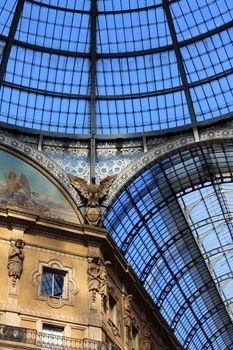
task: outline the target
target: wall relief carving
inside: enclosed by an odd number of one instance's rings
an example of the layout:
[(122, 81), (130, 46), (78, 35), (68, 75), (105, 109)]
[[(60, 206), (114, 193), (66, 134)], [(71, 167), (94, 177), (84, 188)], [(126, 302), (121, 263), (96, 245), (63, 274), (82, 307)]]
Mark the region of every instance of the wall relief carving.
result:
[(86, 203), (85, 217), (89, 225), (97, 225), (101, 218), (101, 213), (99, 208), (100, 204), (107, 195), (110, 187), (114, 180), (116, 176), (108, 176), (100, 182), (101, 183), (96, 185), (95, 178), (91, 178), (91, 183), (89, 184), (83, 179), (73, 175), (69, 174), (70, 181), (74, 187), (81, 195), (85, 199), (87, 204)]
[(92, 258), (89, 258), (88, 263), (89, 263), (88, 272), (88, 288), (91, 294), (91, 298), (94, 304), (96, 301), (97, 292), (100, 295), (102, 300), (106, 298), (107, 298), (107, 275), (106, 266), (110, 265), (112, 263), (109, 261), (102, 262), (100, 258), (96, 257)]
[(132, 319), (132, 309), (131, 302), (133, 299), (133, 295), (130, 294), (125, 297), (124, 306), (124, 324), (126, 328), (130, 328), (131, 327)]
[(17, 282), (20, 278), (23, 270), (24, 252), (24, 247), (25, 243), (22, 239), (18, 239), (15, 241), (11, 240), (11, 246), (9, 251), (7, 269), (8, 267), (8, 276), (11, 278), (12, 286), (15, 286)]

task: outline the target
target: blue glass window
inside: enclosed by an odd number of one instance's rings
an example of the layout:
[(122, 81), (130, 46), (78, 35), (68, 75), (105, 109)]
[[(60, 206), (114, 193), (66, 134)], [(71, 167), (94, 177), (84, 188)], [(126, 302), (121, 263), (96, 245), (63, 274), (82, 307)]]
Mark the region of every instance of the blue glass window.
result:
[(64, 295), (64, 286), (65, 272), (52, 269), (44, 268), (43, 269), (42, 279), (41, 288), (41, 294), (44, 295), (55, 297), (63, 297)]

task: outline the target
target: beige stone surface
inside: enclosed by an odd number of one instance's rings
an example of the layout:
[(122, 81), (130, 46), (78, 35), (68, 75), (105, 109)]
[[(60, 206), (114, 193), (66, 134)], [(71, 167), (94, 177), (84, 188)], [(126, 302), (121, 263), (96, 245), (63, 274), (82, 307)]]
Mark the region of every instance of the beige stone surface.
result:
[[(8, 254), (10, 246), (10, 241), (4, 240), (1, 239), (1, 236), (3, 236), (3, 233), (1, 229), (0, 243), (0, 263), (1, 279), (0, 298), (0, 303), (4, 304), (7, 303), (8, 295), (8, 287), (9, 289), (8, 282), (8, 273), (7, 268), (8, 258)], [(5, 231), (7, 233), (8, 239), (10, 236), (9, 232)]]
[[(148, 350), (148, 340), (143, 339), (146, 325), (150, 331), (152, 344), (156, 344), (159, 335), (162, 331), (164, 336), (171, 339), (171, 349), (180, 349), (163, 323), (164, 322), (156, 312), (146, 295), (132, 270), (125, 261), (106, 230), (85, 225), (76, 228), (61, 224), (45, 227), (45, 221), (42, 227), (40, 222), (27, 223), (25, 218), (12, 216), (10, 228), (0, 228), (1, 282), (0, 295), (0, 320), (2, 324), (30, 329), (39, 332), (43, 330), (43, 324), (64, 328), (64, 336), (79, 339), (92, 339), (98, 341), (110, 341), (118, 345), (120, 350), (132, 349), (134, 336), (138, 347), (134, 350)], [(53, 266), (64, 271), (69, 288), (66, 297), (57, 298), (49, 296), (42, 296), (40, 290), (42, 269), (47, 266)], [(11, 239), (16, 239), (18, 236), (25, 241), (24, 252), (23, 272), (15, 287), (12, 287), (7, 268), (9, 250)], [(15, 342), (7, 340), (1, 340), (0, 334), (0, 349), (30, 349), (32, 346), (22, 343), (21, 347)], [(134, 295), (130, 304), (131, 311), (127, 315), (127, 325), (125, 321), (125, 301), (128, 295)], [(94, 260), (100, 268), (95, 271), (90, 285), (90, 265)], [(110, 299), (115, 301), (114, 318), (111, 310)], [(21, 227), (16, 225), (20, 219)], [(74, 241), (70, 239), (73, 234)], [(105, 272), (100, 276), (100, 271)], [(107, 281), (103, 283), (103, 278)]]

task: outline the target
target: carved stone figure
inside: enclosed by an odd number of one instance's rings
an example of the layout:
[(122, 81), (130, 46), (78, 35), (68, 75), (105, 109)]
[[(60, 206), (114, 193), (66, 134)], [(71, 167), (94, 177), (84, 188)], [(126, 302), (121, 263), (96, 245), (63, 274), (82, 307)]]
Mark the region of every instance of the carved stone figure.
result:
[(143, 332), (143, 339), (144, 337), (143, 344), (143, 350), (150, 350), (151, 348), (151, 334), (149, 328), (146, 326), (145, 325)]
[(89, 290), (92, 294), (92, 299), (94, 303), (96, 299), (96, 295), (97, 291), (102, 297), (107, 297), (107, 275), (106, 266), (112, 263), (108, 262), (110, 261), (105, 261), (103, 264), (99, 257), (94, 257), (89, 261), (88, 276), (88, 284)]
[(100, 279), (99, 280), (100, 273), (100, 269), (101, 261), (99, 258), (95, 257), (96, 258), (92, 258), (89, 262), (88, 275), (88, 285), (89, 291), (95, 293), (95, 294), (99, 291)]
[(128, 295), (125, 297), (124, 306), (124, 324), (125, 328), (126, 344), (126, 349), (128, 350), (131, 348), (132, 332), (132, 315), (131, 308), (132, 310), (131, 304), (132, 298), (133, 300), (133, 295)]
[(87, 203), (85, 214), (88, 223), (92, 225), (97, 225), (100, 219), (101, 219), (101, 215), (99, 207), (100, 203), (108, 193), (110, 187), (116, 176), (109, 176), (102, 180), (99, 185), (95, 183), (95, 178), (92, 178), (89, 185), (85, 180), (71, 174), (68, 174), (72, 184), (76, 190), (80, 192), (81, 196), (86, 199)]
[(12, 278), (12, 284), (15, 284), (18, 278), (19, 279), (20, 278), (23, 270), (23, 266), (24, 254), (23, 249), (25, 244), (23, 240), (19, 239), (18, 238), (15, 242), (11, 241), (11, 247), (9, 251), (8, 260), (8, 266), (7, 264), (8, 270), (8, 276)]
[(132, 315), (131, 314), (131, 302), (133, 298), (133, 295), (128, 295), (128, 297), (127, 295), (125, 299), (124, 312), (124, 325), (128, 328), (132, 327), (131, 326)]
[(107, 298), (108, 295), (107, 290), (107, 278), (108, 274), (107, 273), (106, 266), (111, 265), (111, 263), (110, 261), (106, 261), (101, 265), (100, 272), (100, 279), (99, 292), (102, 297), (103, 298)]

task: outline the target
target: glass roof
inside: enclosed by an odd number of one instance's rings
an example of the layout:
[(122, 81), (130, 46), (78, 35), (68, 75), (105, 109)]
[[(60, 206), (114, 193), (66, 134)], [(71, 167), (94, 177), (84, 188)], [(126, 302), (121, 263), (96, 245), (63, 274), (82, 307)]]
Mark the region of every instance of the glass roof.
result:
[[(0, 0), (0, 125), (30, 128), (42, 132), (60, 133), (92, 139), (119, 136), (146, 135), (190, 128), (225, 118), (233, 118), (233, 1), (224, 0)], [(225, 143), (188, 150), (170, 157), (144, 171), (127, 186), (109, 210), (104, 223), (147, 291), (185, 349), (192, 350), (208, 349), (233, 350), (233, 249), (232, 221), (233, 215), (233, 179), (231, 175), (233, 171), (232, 143)], [(90, 158), (93, 166), (95, 145), (93, 141)]]
[(106, 0), (1, 0), (0, 5), (0, 122), (43, 131), (56, 132), (86, 136), (120, 135), (140, 133), (157, 133), (176, 128), (189, 127), (218, 118), (233, 116), (233, 2), (228, 0), (126, 0), (122, 1)]
[(233, 246), (232, 222), (233, 214), (233, 181), (232, 174), (233, 170), (232, 143), (215, 144), (182, 152), (162, 161), (145, 170), (124, 189), (110, 209), (105, 219), (105, 224), (128, 261), (134, 269), (138, 277), (164, 317), (185, 349), (191, 350), (210, 349), (233, 349)]
[(180, 197), (180, 204), (186, 217), (196, 241), (203, 256), (204, 256), (211, 275), (215, 282), (229, 314), (233, 321), (233, 233), (232, 229), (233, 205), (232, 195), (233, 191), (233, 182), (228, 183), (219, 183), (206, 187), (197, 190)]

